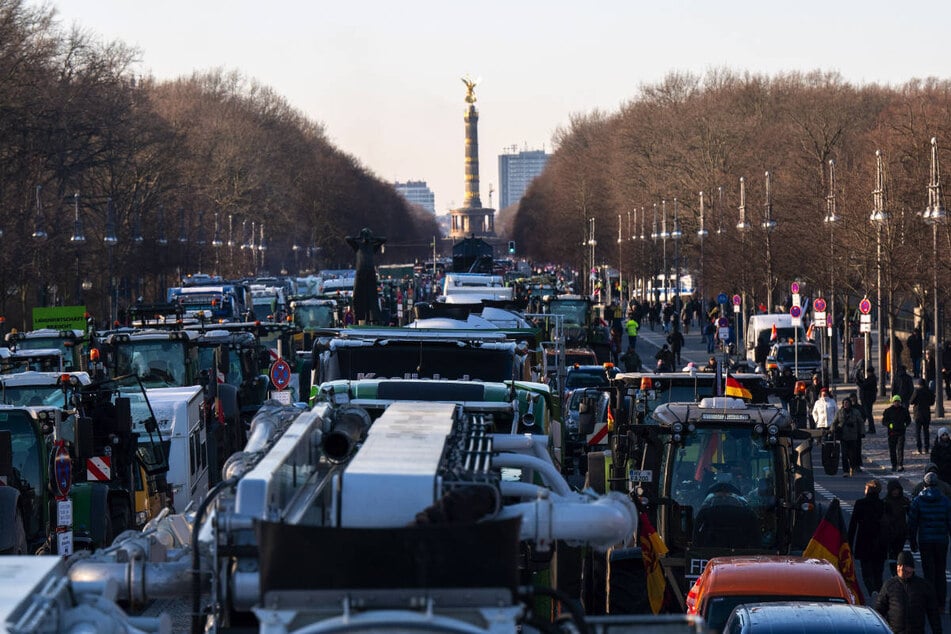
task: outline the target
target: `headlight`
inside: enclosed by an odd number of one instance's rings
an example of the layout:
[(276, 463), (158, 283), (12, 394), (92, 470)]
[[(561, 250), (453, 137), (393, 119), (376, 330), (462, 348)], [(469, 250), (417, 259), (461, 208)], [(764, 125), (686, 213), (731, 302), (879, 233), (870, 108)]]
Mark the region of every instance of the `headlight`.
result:
[(771, 424), (768, 428), (767, 430), (770, 436), (775, 436), (779, 433), (779, 429), (777, 425), (773, 424)]

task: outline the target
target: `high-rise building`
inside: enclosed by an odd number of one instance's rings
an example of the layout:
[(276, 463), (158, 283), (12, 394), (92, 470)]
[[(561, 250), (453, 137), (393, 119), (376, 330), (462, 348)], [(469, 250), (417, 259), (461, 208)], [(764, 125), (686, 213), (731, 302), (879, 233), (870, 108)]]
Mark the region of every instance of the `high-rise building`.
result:
[(419, 206), (435, 214), (435, 203), (434, 194), (425, 181), (408, 181), (404, 183), (395, 182), (393, 187), (411, 204)]
[(499, 208), (503, 209), (513, 204), (517, 204), (534, 178), (543, 171), (550, 155), (541, 150), (533, 150), (499, 155), (499, 169), (500, 193)]

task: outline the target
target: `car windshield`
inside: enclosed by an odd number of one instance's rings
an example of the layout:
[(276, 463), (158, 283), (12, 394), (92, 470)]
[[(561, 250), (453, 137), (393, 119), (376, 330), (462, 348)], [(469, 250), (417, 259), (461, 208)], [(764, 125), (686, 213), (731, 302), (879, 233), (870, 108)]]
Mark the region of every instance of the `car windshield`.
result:
[(163, 340), (126, 341), (117, 346), (116, 376), (121, 376), (131, 374), (135, 374), (141, 378), (146, 387), (164, 387), (173, 386), (180, 387), (184, 385), (185, 371), (185, 363), (184, 342)]
[(17, 349), (22, 350), (45, 349), (55, 348), (61, 351), (63, 362), (63, 369), (66, 371), (75, 371), (80, 369), (81, 345), (77, 345), (76, 340), (62, 337), (27, 337), (17, 341)]
[(298, 304), (294, 310), (294, 318), (297, 325), (304, 329), (308, 329), (327, 328), (333, 326), (333, 307), (329, 305), (318, 305)]
[[(671, 377), (665, 376), (652, 379), (652, 398), (646, 400), (647, 413), (651, 412), (658, 406), (665, 403), (690, 402), (698, 402), (704, 398), (714, 396), (714, 385), (715, 375), (699, 373), (695, 378), (686, 374), (678, 377)], [(750, 377), (734, 377), (745, 388), (751, 392), (751, 403), (769, 403), (769, 398), (768, 386), (762, 376)]]
[(730, 615), (736, 607), (743, 604), (765, 602), (796, 601), (839, 603), (847, 603), (844, 599), (837, 597), (802, 595), (778, 595), (761, 594), (757, 595), (741, 595), (719, 596), (710, 598), (704, 615), (704, 620), (707, 631), (718, 632), (722, 631)]
[(589, 309), (588, 303), (582, 300), (552, 300), (549, 304), (548, 308), (550, 313), (564, 316), (564, 321), (568, 324), (585, 324), (587, 320), (587, 316)]
[(796, 361), (800, 363), (819, 363), (821, 359), (819, 351), (815, 346), (807, 345), (798, 346), (798, 354), (796, 346), (782, 346), (778, 347), (776, 356), (777, 360), (786, 363), (792, 363)]
[(13, 386), (8, 387), (4, 385), (0, 390), (0, 399), (5, 404), (17, 406), (54, 406), (63, 407), (65, 403), (63, 390), (55, 385)]
[(568, 373), (566, 380), (566, 388), (571, 389), (585, 387), (606, 387), (610, 384), (604, 370), (600, 370), (595, 372), (573, 370)]
[[(748, 428), (702, 428), (685, 435), (681, 443), (670, 443), (661, 470), (661, 478), (671, 478), (669, 489), (677, 505), (693, 508), (693, 534), (686, 537), (694, 548), (773, 548), (777, 538), (777, 484), (773, 476), (777, 471), (777, 451), (768, 449), (763, 440)], [(668, 490), (666, 483), (661, 483), (661, 490)]]

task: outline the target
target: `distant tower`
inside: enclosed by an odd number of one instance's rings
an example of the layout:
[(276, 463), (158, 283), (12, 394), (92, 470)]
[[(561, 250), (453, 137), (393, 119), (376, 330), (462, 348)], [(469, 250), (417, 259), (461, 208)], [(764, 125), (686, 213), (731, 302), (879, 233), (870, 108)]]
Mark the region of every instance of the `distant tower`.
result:
[(494, 209), (482, 207), (479, 189), (478, 122), (478, 112), (475, 105), (476, 99), (474, 91), (477, 81), (464, 76), (462, 80), (468, 89), (465, 100), (468, 105), (464, 116), (465, 128), (465, 191), (463, 207), (450, 211), (451, 221), (450, 238), (459, 239), (467, 237), (494, 238)]

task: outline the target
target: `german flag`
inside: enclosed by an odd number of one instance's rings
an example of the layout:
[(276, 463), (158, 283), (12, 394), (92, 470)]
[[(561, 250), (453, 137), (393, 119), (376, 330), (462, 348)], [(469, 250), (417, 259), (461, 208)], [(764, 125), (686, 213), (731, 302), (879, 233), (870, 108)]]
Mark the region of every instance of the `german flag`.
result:
[(770, 341), (775, 341), (778, 339), (778, 335), (777, 328), (776, 324), (774, 323), (771, 328), (771, 332)]
[(837, 567), (855, 596), (858, 604), (864, 604), (864, 598), (856, 578), (854, 561), (848, 541), (846, 526), (838, 498), (834, 498), (811, 539), (802, 553), (804, 557), (820, 558), (830, 562)]
[(725, 382), (725, 390), (724, 394), (727, 396), (738, 397), (748, 400), (752, 400), (752, 393), (747, 389), (738, 381), (733, 377), (727, 374)]
[(658, 614), (662, 609), (665, 597), (667, 585), (663, 570), (659, 561), (659, 557), (667, 554), (668, 550), (664, 542), (651, 523), (647, 515), (641, 511), (639, 518), (639, 544), (641, 548), (643, 561), (647, 577), (647, 589), (650, 606), (653, 614)]

